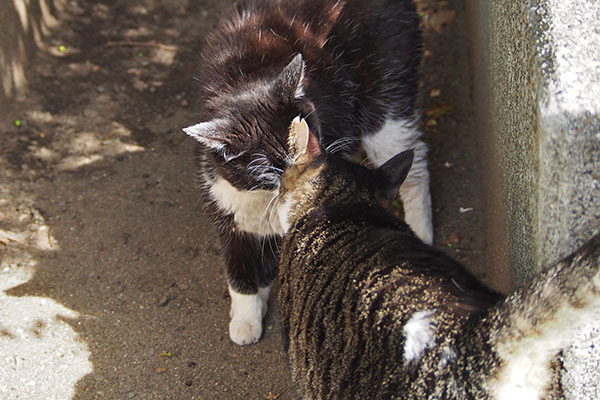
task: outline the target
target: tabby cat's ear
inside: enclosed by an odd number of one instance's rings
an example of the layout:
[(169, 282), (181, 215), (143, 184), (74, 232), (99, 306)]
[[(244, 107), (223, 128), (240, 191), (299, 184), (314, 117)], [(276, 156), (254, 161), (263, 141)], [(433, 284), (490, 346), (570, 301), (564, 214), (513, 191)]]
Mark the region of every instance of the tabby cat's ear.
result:
[(305, 65), (302, 55), (298, 53), (283, 70), (279, 76), (278, 80), (278, 84), (283, 93), (293, 94), (294, 98), (299, 98), (304, 96), (303, 81), (304, 77)]
[(305, 119), (304, 119), (297, 115), (291, 123), (289, 137), (289, 143), (290, 151), (293, 157), (293, 164), (306, 164), (312, 162), (315, 158), (321, 154), (320, 146), (317, 138), (311, 131)]
[(243, 152), (237, 154), (230, 152), (230, 142), (227, 138), (223, 136), (223, 129), (225, 129), (227, 125), (227, 121), (223, 119), (216, 119), (211, 121), (203, 122), (181, 129), (187, 134), (214, 151), (220, 154), (226, 162), (233, 160), (243, 154)]
[(399, 188), (406, 178), (411, 168), (414, 156), (413, 150), (408, 150), (398, 154), (379, 167), (378, 170), (384, 177), (387, 181), (384, 190), (384, 194), (387, 199), (391, 201), (397, 197)]

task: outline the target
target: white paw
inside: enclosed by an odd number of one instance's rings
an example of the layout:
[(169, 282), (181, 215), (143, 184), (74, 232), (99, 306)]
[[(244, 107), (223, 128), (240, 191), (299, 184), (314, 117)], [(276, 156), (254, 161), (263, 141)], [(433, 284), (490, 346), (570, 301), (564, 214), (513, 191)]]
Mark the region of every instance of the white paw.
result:
[(229, 325), (229, 331), (230, 339), (235, 343), (239, 345), (248, 345), (259, 342), (262, 332), (262, 320), (266, 313), (270, 287), (261, 288), (257, 294), (251, 295), (240, 294), (229, 286), (229, 291), (231, 298), (231, 308), (230, 313), (231, 321)]
[(229, 325), (229, 331), (230, 339), (236, 344), (242, 346), (257, 343), (261, 337), (262, 331), (262, 320), (232, 320)]

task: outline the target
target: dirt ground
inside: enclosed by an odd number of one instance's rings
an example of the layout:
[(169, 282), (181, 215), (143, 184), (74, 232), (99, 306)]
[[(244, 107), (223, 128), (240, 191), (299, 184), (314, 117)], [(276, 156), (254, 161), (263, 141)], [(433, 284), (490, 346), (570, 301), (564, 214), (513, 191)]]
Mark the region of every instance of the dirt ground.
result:
[[(204, 37), (231, 0), (120, 0), (108, 1), (70, 0), (64, 9), (53, 11), (62, 23), (45, 38), (50, 50), (39, 54), (29, 73), (31, 90), (14, 104), (8, 119), (0, 122), (0, 354), (0, 397), (10, 399), (294, 399), (281, 342), (275, 295), (265, 321), (264, 335), (259, 344), (242, 348), (230, 343), (227, 332), (229, 305), (215, 230), (204, 213), (194, 178), (193, 143), (180, 129), (194, 121), (192, 79)], [(463, 1), (419, 1), (426, 33), (422, 96), (424, 137), (430, 148), (436, 244), (473, 267), (478, 275), (485, 278), (484, 266), (478, 265), (483, 247), (476, 136), (471, 127), (469, 66)]]

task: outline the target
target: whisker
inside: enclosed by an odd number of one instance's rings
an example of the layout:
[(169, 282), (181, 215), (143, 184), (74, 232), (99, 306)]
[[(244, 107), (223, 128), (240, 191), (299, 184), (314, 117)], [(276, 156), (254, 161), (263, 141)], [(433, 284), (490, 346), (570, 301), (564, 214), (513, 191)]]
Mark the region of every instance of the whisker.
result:
[(343, 149), (344, 147), (349, 145), (355, 142), (360, 140), (361, 139), (350, 137), (343, 137), (336, 140), (326, 147), (326, 151), (331, 154), (333, 154)]
[(302, 118), (306, 119), (314, 112), (316, 111), (316, 108), (312, 110), (305, 116)]

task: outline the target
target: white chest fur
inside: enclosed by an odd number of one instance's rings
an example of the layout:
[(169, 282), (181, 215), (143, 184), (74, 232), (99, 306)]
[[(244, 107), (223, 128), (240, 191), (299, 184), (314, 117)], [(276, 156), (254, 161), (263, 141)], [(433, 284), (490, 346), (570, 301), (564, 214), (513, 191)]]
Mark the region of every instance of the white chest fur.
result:
[(209, 194), (212, 200), (216, 202), (221, 211), (227, 214), (233, 214), (236, 228), (242, 231), (263, 236), (276, 235), (283, 235), (283, 231), (279, 219), (276, 214), (276, 206), (278, 199), (278, 190), (256, 190), (250, 191), (237, 189), (221, 176), (215, 179), (206, 179), (209, 189)]

